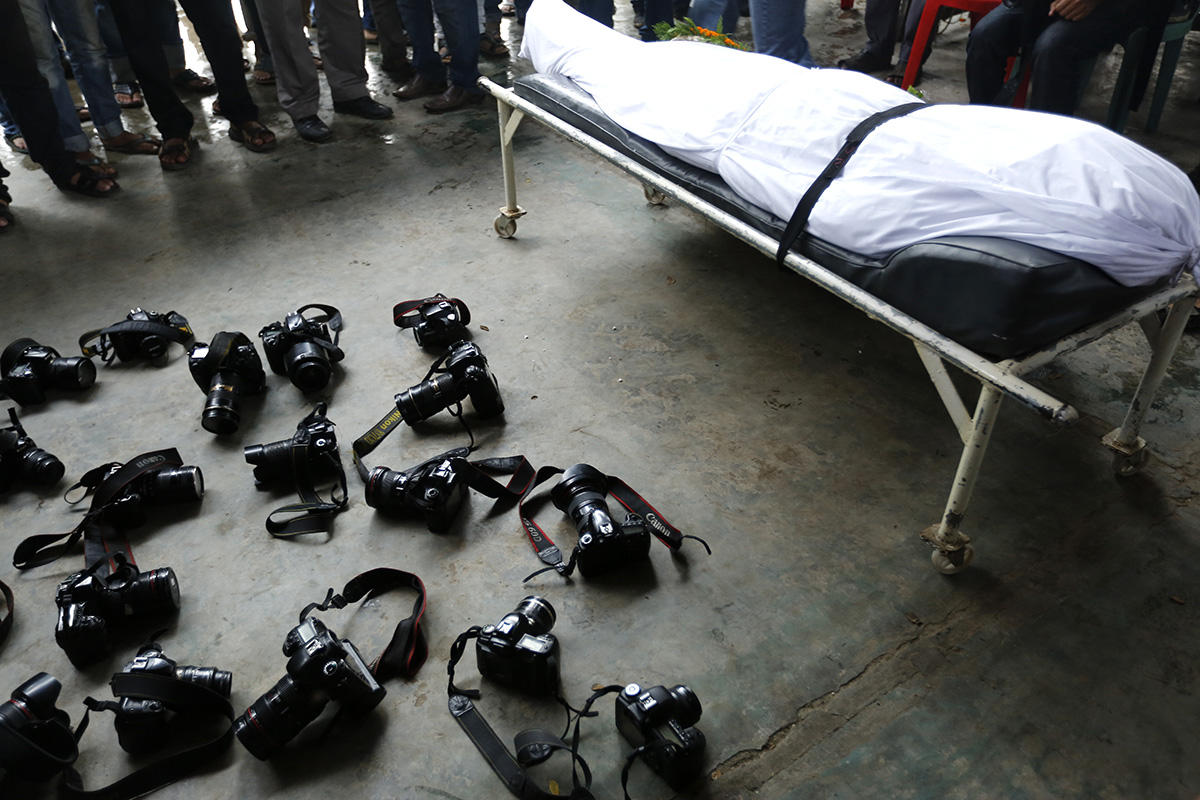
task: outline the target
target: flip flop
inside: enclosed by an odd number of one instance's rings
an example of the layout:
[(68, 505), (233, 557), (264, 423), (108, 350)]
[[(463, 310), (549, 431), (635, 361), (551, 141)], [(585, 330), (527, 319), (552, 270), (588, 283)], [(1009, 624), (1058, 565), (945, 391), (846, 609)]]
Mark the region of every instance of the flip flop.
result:
[[(228, 132), (229, 137), (234, 141), (243, 145), (248, 149), (255, 153), (268, 152), (275, 149), (277, 141), (272, 131), (260, 122), (258, 127), (247, 130), (243, 130), (239, 125), (231, 125)], [(270, 136), (270, 139), (256, 144), (254, 138), (260, 138), (265, 135)]]
[[(138, 109), (144, 107), (144, 101), (141, 95), (140, 85), (135, 81), (127, 83), (113, 83), (114, 97), (119, 106), (123, 109)], [(126, 101), (122, 101), (117, 97), (120, 95), (125, 95), (132, 99)]]
[(28, 147), (20, 147), (16, 145), (16, 140), (26, 138), (21, 134), (9, 134), (5, 133), (4, 137), (9, 146), (13, 151), (27, 156), (29, 153)]
[(92, 158), (84, 160), (76, 159), (76, 163), (80, 166), (105, 178), (114, 178), (118, 176), (118, 170), (106, 161), (94, 155)]
[(122, 144), (108, 145), (101, 140), (106, 152), (113, 152), (134, 155), (156, 155), (161, 145), (161, 140), (142, 133), (137, 133), (134, 138)]
[(253, 79), (256, 84), (261, 85), (274, 85), (276, 82), (276, 77), (274, 73), (256, 67), (253, 72)]
[[(185, 169), (191, 165), (193, 156), (200, 147), (199, 142), (193, 137), (189, 137), (178, 144), (167, 145), (165, 140), (159, 151), (160, 166), (165, 171), (177, 171)], [(162, 161), (162, 156), (176, 156), (181, 154), (185, 156), (185, 160), (181, 162), (166, 162)]]
[[(109, 198), (120, 192), (120, 186), (112, 177), (103, 175), (81, 164), (77, 173), (78, 177), (74, 184), (69, 181), (57, 186), (61, 191), (81, 194), (92, 197), (101, 198)], [(101, 190), (97, 184), (105, 180), (111, 181), (112, 186), (107, 190)]]
[(203, 95), (215, 93), (217, 88), (213, 81), (201, 75), (190, 69), (184, 69), (170, 79), (175, 87), (186, 89), (195, 93)]
[(0, 191), (0, 220), (4, 220), (7, 224), (0, 227), (0, 235), (10, 232), (15, 226), (16, 220), (9, 207), (12, 198), (5, 191)]

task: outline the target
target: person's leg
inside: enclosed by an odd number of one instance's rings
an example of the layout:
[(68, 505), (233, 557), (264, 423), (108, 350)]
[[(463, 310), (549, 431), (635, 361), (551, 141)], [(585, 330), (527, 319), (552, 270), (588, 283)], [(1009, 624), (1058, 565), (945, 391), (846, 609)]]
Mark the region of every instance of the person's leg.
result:
[(808, 42), (804, 35), (806, 20), (806, 3), (802, 0), (751, 0), (751, 20), (756, 52), (773, 56), (807, 67), (817, 66), (811, 55)]
[[(8, 109), (2, 98), (0, 98), (0, 128), (6, 138), (13, 139), (23, 139), (19, 128), (16, 123), (12, 120), (11, 113)], [(25, 148), (22, 142), (21, 147)]]
[(318, 45), (332, 99), (335, 103), (348, 101), (370, 96), (366, 86), (368, 77), (365, 66), (365, 41), (362, 34), (362, 20), (355, 0), (317, 0), (318, 13), (320, 20), (318, 31)]
[(478, 68), (479, 18), (475, 0), (434, 0), (435, 9), (451, 56), (449, 74), (451, 84), (474, 93), (480, 92), (475, 83), (480, 75)]
[(439, 93), (446, 84), (446, 68), (436, 50), (434, 43), (433, 0), (397, 0), (412, 49), (412, 61), (417, 76), (394, 94), (401, 99), (413, 99), (423, 95), (404, 92), (411, 87), (415, 89), (414, 81), (420, 80), (431, 92), (433, 87), (440, 86)]
[(643, 0), (643, 13), (644, 21), (639, 31), (640, 36), (643, 41), (656, 41), (657, 37), (654, 33), (653, 29), (656, 24), (662, 22), (672, 24), (674, 20), (673, 0)]
[(237, 125), (258, 119), (258, 110), (249, 93), (243, 71), (242, 42), (230, 0), (180, 0), (182, 6), (192, 24), (211, 68), (219, 91), (218, 100), (222, 113), (232, 124)]
[(394, 0), (376, 0), (373, 10), (383, 70), (398, 80), (406, 80), (412, 76), (413, 72), (407, 53), (408, 36), (398, 3)]
[(317, 114), (319, 106), (319, 82), (317, 72), (304, 32), (304, 23), (307, 10), (307, 0), (256, 0), (265, 35), (270, 47), (275, 66), (277, 95), (281, 106), (294, 120), (303, 119)]
[(147, 0), (143, 11), (151, 17), (153, 29), (163, 49), (172, 76), (186, 68), (186, 56), (179, 26), (178, 12), (174, 0)]
[(1130, 0), (1109, 0), (1079, 21), (1058, 20), (1051, 23), (1037, 39), (1033, 52), (1029, 109), (1073, 116), (1078, 103), (1080, 92), (1080, 63), (1107, 51), (1120, 42), (1137, 26), (1142, 12), (1137, 3)]
[(176, 94), (170, 80), (168, 61), (154, 29), (152, 3), (158, 0), (109, 0), (111, 8), (136, 77), (141, 87), (147, 104), (166, 145), (172, 140), (186, 141), (189, 137), (195, 119)]
[(579, 12), (595, 20), (608, 27), (613, 27), (613, 19), (614, 9), (613, 0), (579, 0), (578, 7)]
[(66, 50), (76, 82), (87, 104), (96, 131), (106, 141), (114, 140), (126, 133), (121, 120), (121, 111), (114, 98), (107, 61), (92, 0), (48, 0), (50, 15)]
[(1002, 4), (991, 11), (979, 21), (969, 35), (966, 51), (966, 73), (969, 102), (973, 104), (993, 105), (1004, 84), (1008, 58), (1015, 56), (1020, 47), (1023, 30), (1024, 11), (1020, 8), (1011, 8)]
[(89, 149), (89, 142), (80, 125), (73, 100), (63, 71), (51, 25), (47, 0), (20, 0), (20, 5), (39, 70), (48, 86), (55, 105), (59, 137), (67, 150), (74, 153), (86, 153)]
[(254, 48), (256, 62), (254, 66), (254, 78), (257, 83), (269, 83), (274, 81), (274, 66), (269, 45), (265, 36), (256, 0), (240, 0), (245, 18), (251, 26), (254, 33)]
[(739, 18), (738, 0), (693, 0), (688, 16), (696, 25), (714, 31), (719, 27), (725, 34), (733, 34), (736, 30)]
[(900, 6), (900, 0), (866, 0), (864, 15), (864, 23), (867, 35), (867, 44), (863, 51), (868, 54), (879, 64), (890, 65), (895, 46)]
[(112, 14), (108, 0), (95, 0), (94, 4), (99, 30), (106, 49), (106, 56), (109, 66), (111, 80), (112, 84), (128, 84), (136, 80), (115, 20)]

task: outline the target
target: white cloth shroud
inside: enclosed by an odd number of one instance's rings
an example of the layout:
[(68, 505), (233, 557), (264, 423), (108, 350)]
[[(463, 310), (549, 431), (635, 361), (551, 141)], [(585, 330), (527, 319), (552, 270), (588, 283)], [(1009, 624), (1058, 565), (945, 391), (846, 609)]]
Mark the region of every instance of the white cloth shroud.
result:
[[(1055, 115), (987, 106), (936, 104), (885, 123), (871, 132), (815, 206), (807, 228), (813, 236), (869, 257), (882, 257), (914, 243), (944, 236), (981, 235), (1022, 241), (1092, 263), (1126, 286), (1144, 285), (1200, 267), (1200, 198), (1185, 174), (1169, 162), (1128, 139), (1091, 122)], [(535, 0), (527, 16), (521, 53), (539, 72), (566, 75), (591, 94), (604, 112), (618, 124), (686, 162), (719, 174), (737, 194), (786, 221), (813, 180), (840, 149), (849, 131), (872, 114), (916, 99), (898, 88), (852, 70), (805, 68), (776, 58), (695, 42), (641, 42), (594, 22), (558, 0)]]

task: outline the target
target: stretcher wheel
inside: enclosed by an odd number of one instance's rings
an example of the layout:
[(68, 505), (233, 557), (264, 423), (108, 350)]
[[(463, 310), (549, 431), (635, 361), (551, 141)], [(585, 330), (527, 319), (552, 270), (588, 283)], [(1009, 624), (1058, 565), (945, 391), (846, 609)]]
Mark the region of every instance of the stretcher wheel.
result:
[(501, 215), (494, 220), (494, 227), (495, 231), (501, 238), (508, 239), (512, 238), (515, 234), (517, 227), (517, 221), (514, 219)]
[(955, 564), (949, 555), (935, 549), (930, 556), (934, 567), (937, 571), (943, 574), (955, 574), (962, 571), (968, 567), (973, 559), (974, 553), (973, 548), (968, 546), (957, 552), (961, 557), (961, 563)]
[(653, 205), (661, 205), (665, 203), (666, 197), (662, 192), (651, 186), (643, 184), (643, 191), (646, 201)]
[(1131, 454), (1115, 453), (1113, 460), (1113, 468), (1117, 475), (1128, 477), (1140, 472), (1149, 461), (1149, 452), (1148, 448), (1142, 448)]

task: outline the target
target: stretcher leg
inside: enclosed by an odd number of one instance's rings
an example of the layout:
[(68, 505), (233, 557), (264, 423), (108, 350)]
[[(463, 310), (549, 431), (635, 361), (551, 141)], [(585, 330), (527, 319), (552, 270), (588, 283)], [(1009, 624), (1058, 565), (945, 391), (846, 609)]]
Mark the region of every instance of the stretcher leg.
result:
[(1128, 476), (1140, 471), (1148, 461), (1149, 452), (1146, 448), (1146, 441), (1139, 436), (1140, 426), (1152, 404), (1170, 363), (1180, 343), (1184, 328), (1194, 305), (1192, 297), (1186, 297), (1173, 304), (1158, 334), (1151, 339), (1152, 354), (1121, 426), (1103, 437), (1102, 443), (1114, 453), (1113, 467), (1119, 475)]
[(970, 538), (961, 532), (960, 526), (970, 501), (976, 479), (982, 464), (1003, 396), (1002, 391), (983, 383), (979, 398), (960, 460), (955, 478), (941, 523), (930, 527), (921, 533), (921, 537), (933, 547), (932, 561), (936, 569), (944, 574), (953, 574), (965, 569), (973, 558), (973, 549), (969, 546)]
[(516, 202), (516, 184), (512, 142), (513, 136), (524, 115), (523, 111), (515, 110), (502, 100), (497, 98), (499, 122), (502, 164), (506, 201), (506, 205), (499, 210), (499, 215), (494, 222), (494, 230), (502, 238), (512, 238), (515, 234), (517, 226), (516, 220), (526, 213)]

